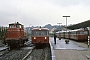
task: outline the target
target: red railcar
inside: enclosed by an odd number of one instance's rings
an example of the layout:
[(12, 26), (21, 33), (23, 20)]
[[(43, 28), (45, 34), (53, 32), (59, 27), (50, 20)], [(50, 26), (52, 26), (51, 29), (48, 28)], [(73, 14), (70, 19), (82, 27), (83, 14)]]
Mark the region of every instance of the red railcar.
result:
[(70, 39), (71, 32), (69, 31), (65, 31), (65, 37), (66, 39)]
[(39, 27), (41, 28), (33, 28), (32, 31), (32, 37), (31, 37), (33, 45), (34, 44), (49, 44), (49, 29), (47, 28), (43, 28)]
[(61, 37), (64, 38), (65, 38), (65, 31), (61, 31)]
[(56, 31), (56, 35), (58, 38), (61, 37), (61, 34), (59, 30), (57, 33)]
[(70, 39), (73, 39), (79, 41), (87, 41), (88, 39), (88, 30), (72, 30), (70, 34)]
[(65, 31), (59, 31), (57, 32), (56, 33), (57, 37), (65, 38)]
[(24, 26), (18, 22), (17, 23), (13, 23), (9, 24), (9, 26), (6, 33), (8, 35), (4, 36), (4, 43), (10, 45), (11, 47), (14, 46), (19, 46), (24, 45), (25, 41), (28, 41), (28, 39), (26, 35), (25, 36)]
[(82, 29), (79, 29), (75, 30), (71, 30), (67, 31), (69, 30), (65, 31), (61, 31), (56, 33), (56, 34), (58, 37), (60, 32), (61, 39), (62, 38), (71, 39), (79, 41), (87, 41), (88, 40), (88, 36), (89, 32), (90, 31)]

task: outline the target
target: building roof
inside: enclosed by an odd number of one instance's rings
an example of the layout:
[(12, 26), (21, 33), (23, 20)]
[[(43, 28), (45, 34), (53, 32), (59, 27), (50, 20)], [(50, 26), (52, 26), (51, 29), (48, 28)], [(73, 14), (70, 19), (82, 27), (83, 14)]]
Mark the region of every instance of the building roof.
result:
[(85, 28), (90, 26), (90, 20), (89, 20), (82, 22), (71, 26), (67, 26), (67, 28), (73, 30), (74, 29)]
[(31, 30), (50, 30), (47, 28), (34, 28)]

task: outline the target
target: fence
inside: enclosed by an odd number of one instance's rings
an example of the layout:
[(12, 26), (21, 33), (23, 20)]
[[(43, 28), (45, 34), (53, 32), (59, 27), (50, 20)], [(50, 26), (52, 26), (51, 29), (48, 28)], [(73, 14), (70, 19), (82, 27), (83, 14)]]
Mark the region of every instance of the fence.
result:
[(1, 27), (0, 25), (0, 40), (2, 40), (2, 38), (5, 34), (6, 36), (7, 27), (2, 27), (4, 26)]

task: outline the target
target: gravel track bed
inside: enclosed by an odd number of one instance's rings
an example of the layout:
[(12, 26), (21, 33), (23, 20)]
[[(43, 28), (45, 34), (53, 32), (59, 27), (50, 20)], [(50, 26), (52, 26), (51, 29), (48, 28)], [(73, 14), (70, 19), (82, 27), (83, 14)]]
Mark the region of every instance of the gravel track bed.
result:
[(41, 48), (35, 48), (32, 52), (30, 56), (29, 56), (27, 60), (31, 59), (32, 60), (52, 60), (51, 56), (51, 52), (50, 45), (46, 45), (45, 47)]
[(16, 50), (12, 50), (8, 53), (3, 56), (0, 57), (0, 60), (22, 60), (22, 58), (31, 50), (29, 49), (20, 49)]

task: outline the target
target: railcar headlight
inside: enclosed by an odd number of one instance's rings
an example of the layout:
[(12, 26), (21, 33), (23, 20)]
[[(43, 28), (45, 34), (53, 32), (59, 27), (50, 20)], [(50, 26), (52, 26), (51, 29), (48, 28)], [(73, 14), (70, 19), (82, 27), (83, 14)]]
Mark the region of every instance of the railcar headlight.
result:
[(36, 37), (33, 38), (36, 39)]
[(47, 39), (47, 37), (44, 38)]

